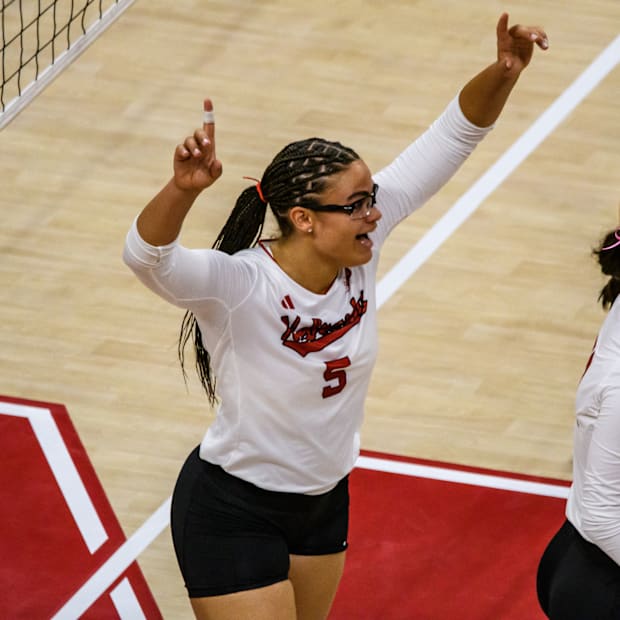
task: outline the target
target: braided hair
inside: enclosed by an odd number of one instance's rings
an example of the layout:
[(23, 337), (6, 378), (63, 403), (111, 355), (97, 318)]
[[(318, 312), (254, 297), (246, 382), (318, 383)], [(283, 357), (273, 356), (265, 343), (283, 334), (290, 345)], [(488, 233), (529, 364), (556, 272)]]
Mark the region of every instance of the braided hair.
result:
[(592, 252), (596, 258), (603, 274), (610, 276), (609, 280), (599, 293), (598, 299), (601, 303), (604, 309), (609, 309), (620, 292), (620, 229), (616, 229), (607, 232), (597, 247)]
[[(260, 240), (268, 204), (273, 213), (283, 238), (290, 236), (294, 229), (288, 217), (288, 210), (294, 206), (310, 207), (317, 204), (320, 195), (327, 185), (329, 177), (342, 171), (360, 158), (356, 152), (340, 143), (314, 137), (289, 144), (279, 152), (265, 170), (259, 184), (248, 187), (240, 194), (229, 217), (211, 248), (231, 254), (253, 246)], [(209, 353), (203, 344), (201, 332), (194, 315), (188, 309), (182, 321), (178, 345), (178, 354), (184, 378), (187, 381), (184, 350), (188, 340), (193, 339), (196, 362), (196, 371), (211, 405), (216, 403), (216, 380), (212, 372)]]

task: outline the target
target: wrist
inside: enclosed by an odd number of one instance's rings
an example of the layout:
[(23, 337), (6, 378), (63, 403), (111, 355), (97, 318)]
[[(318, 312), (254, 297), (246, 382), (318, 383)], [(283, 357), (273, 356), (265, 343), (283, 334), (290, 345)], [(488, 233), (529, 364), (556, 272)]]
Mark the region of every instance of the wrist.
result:
[(178, 195), (180, 200), (190, 200), (193, 202), (197, 197), (203, 190), (202, 189), (197, 189), (194, 187), (187, 187), (182, 184), (178, 183), (176, 178), (172, 177), (167, 185), (170, 191)]
[(517, 65), (512, 58), (504, 57), (505, 58), (500, 57), (494, 64), (496, 73), (500, 79), (513, 85), (517, 80), (524, 68), (521, 65)]

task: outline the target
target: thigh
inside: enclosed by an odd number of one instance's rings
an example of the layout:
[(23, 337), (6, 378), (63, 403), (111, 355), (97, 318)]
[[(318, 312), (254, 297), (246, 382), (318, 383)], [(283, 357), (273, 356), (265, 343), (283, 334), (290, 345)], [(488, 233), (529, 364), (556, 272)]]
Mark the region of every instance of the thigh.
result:
[(348, 478), (345, 478), (331, 491), (323, 496), (314, 498), (314, 507), (304, 515), (301, 527), (290, 528), (290, 563), (289, 578), (293, 585), (298, 620), (323, 620), (327, 617), (335, 596), (343, 571), (348, 543), (349, 501)]
[(224, 595), (190, 599), (196, 620), (298, 620), (296, 616), (294, 595), (291, 582), (287, 580), (266, 587)]
[(323, 620), (327, 618), (334, 599), (343, 572), (346, 552), (324, 555), (308, 556), (290, 555), (290, 565), (289, 578), (293, 586), (298, 620)]

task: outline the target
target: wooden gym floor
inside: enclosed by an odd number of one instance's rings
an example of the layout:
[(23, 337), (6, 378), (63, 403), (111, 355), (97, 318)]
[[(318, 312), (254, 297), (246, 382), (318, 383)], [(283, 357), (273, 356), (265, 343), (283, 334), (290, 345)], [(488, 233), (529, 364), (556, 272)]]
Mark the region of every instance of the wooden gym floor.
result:
[[(173, 146), (200, 123), (202, 97), (212, 96), (216, 108), (218, 152), (225, 176), (201, 199), (186, 222), (184, 244), (209, 247), (248, 176), (259, 176), (276, 151), (290, 141), (316, 134), (352, 145), (376, 171), (386, 164), (433, 120), (468, 78), (494, 60), (496, 18), (506, 9), (514, 22), (544, 25), (551, 41), (548, 53), (537, 52), (493, 131), (448, 186), (393, 234), (383, 252), (380, 275), (397, 276), (398, 286), (379, 311), (380, 353), (369, 396), (362, 443), (365, 449), (552, 478), (570, 479), (574, 392), (604, 313), (595, 299), (603, 282), (589, 251), (603, 231), (617, 224), (620, 199), (620, 69), (597, 79), (586, 97), (566, 90), (620, 34), (620, 5), (617, 0), (435, 1), (213, 1), (184, 0), (178, 3), (138, 0), (128, 11), (1, 132), (0, 394), (65, 404), (128, 537), (169, 497), (180, 465), (213, 417), (193, 375), (187, 392), (176, 359), (176, 341), (182, 313), (145, 290), (120, 261), (124, 237), (133, 217), (170, 176)], [(192, 618), (167, 534), (161, 535), (138, 559), (165, 618)], [(458, 200), (474, 187), (493, 188), (465, 222), (457, 227), (409, 278), (390, 270), (444, 216), (452, 222)], [(533, 127), (523, 142), (529, 154), (521, 163), (510, 147)], [(571, 96), (545, 120), (536, 120), (568, 92)], [(509, 172), (503, 181), (495, 164), (503, 157)], [(563, 109), (568, 115), (555, 127), (551, 126)]]

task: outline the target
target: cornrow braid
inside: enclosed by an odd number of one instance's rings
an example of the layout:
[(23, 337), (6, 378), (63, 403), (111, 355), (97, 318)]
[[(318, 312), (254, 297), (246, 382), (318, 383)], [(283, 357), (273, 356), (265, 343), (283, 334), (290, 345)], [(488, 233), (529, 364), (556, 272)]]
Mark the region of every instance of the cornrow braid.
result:
[[(340, 143), (314, 137), (289, 144), (278, 153), (266, 169), (260, 182), (260, 190), (254, 185), (247, 188), (240, 194), (229, 217), (211, 248), (231, 254), (254, 246), (260, 238), (264, 225), (267, 203), (275, 217), (283, 237), (289, 236), (293, 229), (287, 214), (293, 206), (311, 206), (317, 203), (319, 196), (326, 186), (330, 177), (344, 170), (352, 163), (360, 159), (356, 152)], [(188, 340), (193, 339), (196, 362), (196, 372), (212, 406), (217, 402), (216, 391), (216, 379), (211, 369), (209, 353), (203, 344), (201, 332), (194, 315), (188, 310), (183, 318), (178, 345), (178, 354), (184, 378), (187, 380), (184, 364), (185, 359), (184, 352)]]
[(261, 182), (261, 186), (284, 237), (288, 236), (292, 231), (291, 223), (286, 216), (289, 209), (295, 205), (310, 206), (317, 203), (319, 194), (325, 189), (329, 177), (342, 171), (355, 161), (360, 159), (359, 155), (352, 149), (344, 146), (340, 143), (315, 137), (291, 143), (280, 152), (266, 169)]
[(620, 293), (620, 247), (617, 243), (618, 239), (617, 233), (619, 229), (615, 229), (605, 234), (598, 246), (591, 252), (597, 259), (602, 273), (610, 277), (607, 283), (600, 291), (598, 298), (604, 309), (608, 309), (614, 302), (616, 298)]

